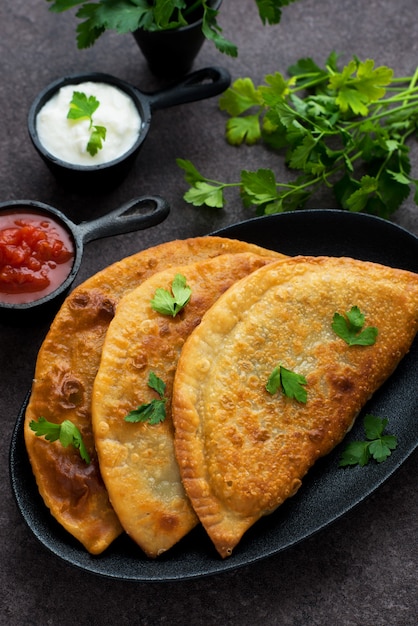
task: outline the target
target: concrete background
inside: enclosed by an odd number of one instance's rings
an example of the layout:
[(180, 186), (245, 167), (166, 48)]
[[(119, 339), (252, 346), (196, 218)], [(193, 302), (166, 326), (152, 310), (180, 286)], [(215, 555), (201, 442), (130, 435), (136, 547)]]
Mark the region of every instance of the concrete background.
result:
[[(85, 573), (57, 559), (34, 539), (21, 517), (11, 494), (8, 469), (8, 448), (13, 425), (31, 381), (36, 354), (48, 326), (48, 320), (23, 330), (0, 324), (1, 484), (0, 625), (11, 626), (66, 626), (72, 624), (206, 625), (373, 626), (414, 626), (418, 619), (417, 579), (418, 575), (417, 535), (418, 503), (416, 485), (418, 456), (415, 452), (395, 475), (361, 505), (323, 531), (283, 553), (235, 571), (190, 581), (151, 584), (114, 581)], [(176, 157), (188, 158), (209, 177), (236, 180), (241, 170), (272, 166), (285, 176), (283, 164), (263, 147), (235, 149), (225, 143), (223, 133), (225, 116), (219, 111), (216, 98), (155, 113), (149, 135), (132, 172), (120, 187), (104, 195), (98, 191), (88, 197), (63, 189), (53, 178), (31, 147), (26, 130), (27, 110), (39, 90), (60, 76), (81, 71), (101, 71), (117, 75), (147, 92), (160, 86), (150, 73), (132, 36), (107, 33), (90, 50), (78, 51), (75, 40), (76, 21), (72, 14), (52, 15), (45, 0), (2, 0), (0, 7), (0, 104), (2, 132), (0, 136), (0, 201), (29, 198), (53, 204), (77, 222), (101, 215), (132, 197), (149, 193), (165, 195), (173, 208), (166, 223), (146, 231), (88, 244), (78, 281), (127, 254), (162, 241), (204, 234), (254, 215), (232, 193), (226, 210), (194, 209), (181, 199), (187, 187), (175, 161)], [(418, 62), (417, 0), (350, 0), (301, 0), (284, 9), (280, 26), (262, 27), (253, 0), (224, 0), (220, 22), (226, 35), (239, 45), (238, 60), (220, 55), (210, 43), (205, 43), (194, 67), (216, 64), (227, 66), (234, 78), (249, 76), (258, 85), (269, 72), (282, 71), (301, 57), (311, 56), (321, 65), (333, 49), (346, 61), (354, 54), (393, 67), (398, 76), (413, 74)], [(411, 196), (392, 219), (418, 235), (418, 212)], [(326, 194), (315, 203), (325, 209), (336, 205)], [(411, 156), (418, 177), (417, 144), (411, 141)]]

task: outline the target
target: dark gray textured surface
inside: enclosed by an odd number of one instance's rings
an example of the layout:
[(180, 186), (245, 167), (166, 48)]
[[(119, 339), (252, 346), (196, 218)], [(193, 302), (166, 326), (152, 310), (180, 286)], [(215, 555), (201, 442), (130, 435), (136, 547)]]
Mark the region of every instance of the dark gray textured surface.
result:
[[(237, 571), (193, 581), (154, 584), (114, 582), (81, 572), (59, 561), (37, 543), (22, 520), (11, 495), (8, 472), (8, 446), (14, 422), (31, 380), (36, 354), (47, 327), (47, 323), (23, 329), (0, 325), (0, 347), (2, 443), (1, 466), (3, 502), (1, 514), (1, 578), (0, 623), (5, 625), (134, 624), (229, 624), (337, 625), (415, 626), (418, 612), (417, 585), (418, 572), (416, 475), (418, 458), (416, 452), (397, 473), (364, 503), (322, 532), (286, 552)], [(234, 149), (223, 142), (224, 116), (219, 112), (216, 99), (157, 112), (149, 135), (133, 171), (123, 185), (110, 194), (85, 197), (63, 190), (52, 178), (29, 144), (26, 128), (26, 113), (38, 90), (62, 75), (79, 71), (101, 71), (115, 74), (147, 91), (159, 86), (149, 73), (132, 36), (105, 35), (91, 50), (78, 51), (75, 44), (75, 19), (70, 15), (52, 15), (45, 0), (3, 0), (0, 6), (0, 98), (3, 134), (0, 143), (0, 200), (29, 198), (52, 204), (77, 221), (96, 217), (136, 195), (162, 193), (173, 206), (167, 222), (144, 232), (87, 244), (79, 281), (109, 263), (139, 249), (168, 239), (204, 234), (253, 215), (244, 209), (234, 195), (225, 211), (195, 210), (181, 200), (186, 187), (174, 158), (190, 158), (207, 176), (235, 180), (241, 169), (271, 166), (284, 173), (280, 162), (261, 147)], [(206, 43), (194, 67), (220, 63), (229, 69), (234, 78), (249, 75), (258, 84), (266, 73), (284, 70), (301, 56), (312, 56), (321, 64), (333, 49), (348, 59), (353, 54), (392, 66), (398, 75), (412, 74), (417, 66), (418, 36), (416, 0), (376, 0), (364, 1), (302, 0), (284, 10), (282, 22), (277, 28), (261, 27), (253, 0), (224, 0), (221, 22), (226, 34), (237, 42), (241, 51), (236, 61), (220, 55)], [(393, 219), (418, 235), (418, 211), (411, 197)], [(332, 199), (324, 195), (320, 207), (332, 207)], [(418, 150), (412, 145), (413, 166), (417, 168)]]

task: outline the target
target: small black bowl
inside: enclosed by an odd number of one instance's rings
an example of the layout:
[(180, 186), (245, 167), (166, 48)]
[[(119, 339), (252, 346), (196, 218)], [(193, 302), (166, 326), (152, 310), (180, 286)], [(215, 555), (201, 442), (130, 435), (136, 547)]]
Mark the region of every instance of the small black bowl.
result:
[(53, 291), (43, 296), (33, 291), (33, 297), (30, 301), (21, 303), (2, 301), (0, 292), (0, 320), (10, 323), (32, 322), (56, 312), (73, 284), (80, 267), (82, 259), (84, 244), (97, 239), (148, 228), (161, 222), (169, 215), (169, 205), (164, 199), (158, 196), (144, 196), (130, 201), (109, 213), (97, 219), (76, 224), (54, 207), (40, 202), (29, 200), (19, 200), (0, 203), (0, 226), (2, 216), (15, 215), (21, 213), (48, 218), (66, 232), (71, 243), (73, 258), (71, 267), (69, 272)]
[[(142, 92), (132, 85), (112, 75), (96, 73), (79, 74), (62, 78), (52, 83), (39, 93), (29, 110), (28, 119), (29, 136), (37, 152), (60, 182), (73, 190), (86, 192), (101, 189), (107, 189), (117, 186), (129, 172), (148, 133), (153, 112), (157, 110), (212, 97), (220, 94), (230, 85), (231, 77), (227, 70), (219, 67), (207, 67), (192, 73), (173, 85), (162, 90), (150, 94)], [(141, 127), (136, 140), (130, 149), (121, 156), (105, 163), (90, 165), (76, 165), (62, 160), (51, 154), (41, 143), (37, 129), (37, 115), (46, 103), (64, 86), (72, 85), (76, 88), (86, 82), (104, 83), (115, 87), (127, 94), (133, 100), (141, 121)]]
[[(183, 76), (190, 71), (196, 57), (205, 41), (205, 36), (202, 30), (203, 18), (203, 10), (201, 6), (188, 15), (188, 25), (172, 29), (151, 31), (140, 28), (132, 33), (142, 53), (147, 61), (150, 71), (156, 76), (162, 78), (174, 78)], [(208, 5), (213, 11), (218, 11), (223, 0), (209, 0)]]

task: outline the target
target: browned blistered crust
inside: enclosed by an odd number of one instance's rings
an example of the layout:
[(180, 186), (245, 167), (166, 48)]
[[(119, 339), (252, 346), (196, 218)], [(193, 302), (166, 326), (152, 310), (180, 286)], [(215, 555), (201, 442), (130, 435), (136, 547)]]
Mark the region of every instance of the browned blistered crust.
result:
[[(39, 352), (31, 394), (25, 421), (25, 441), (34, 474), (42, 497), (56, 519), (93, 554), (101, 553), (123, 530), (110, 503), (100, 473), (94, 446), (91, 422), (91, 396), (94, 379), (98, 369), (104, 338), (118, 302), (123, 296), (157, 271), (196, 260), (215, 257), (221, 254), (247, 251), (270, 256), (276, 254), (246, 243), (217, 237), (201, 237), (185, 240), (173, 241), (142, 251), (104, 269), (76, 288), (68, 297), (55, 318)], [(30, 420), (41, 417), (59, 423), (66, 419), (72, 420), (81, 431), (93, 460), (88, 467), (71, 447), (65, 449), (58, 443), (51, 444), (36, 436), (29, 427)]]
[[(298, 257), (280, 261), (260, 269), (232, 286), (212, 307), (184, 345), (175, 376), (172, 411), (175, 430), (175, 449), (184, 486), (197, 514), (221, 556), (229, 556), (246, 530), (262, 516), (271, 512), (299, 489), (303, 477), (317, 459), (331, 451), (342, 439), (365, 403), (391, 374), (410, 347), (418, 328), (418, 275), (376, 264), (348, 259)], [(376, 343), (370, 346), (349, 346), (333, 332), (331, 326), (334, 312), (344, 313), (356, 305), (366, 317), (366, 326), (376, 326), (379, 330)], [(264, 389), (269, 376), (277, 364), (306, 376), (308, 399), (305, 405), (278, 393), (273, 396)]]
[[(113, 506), (124, 529), (149, 557), (156, 557), (173, 546), (197, 524), (198, 520), (184, 491), (174, 452), (171, 407), (172, 384), (180, 352), (186, 339), (199, 324), (203, 315), (224, 292), (236, 281), (275, 259), (247, 253), (224, 255), (156, 273), (121, 300), (108, 330), (102, 352), (102, 359), (94, 384), (92, 403), (93, 428), (101, 472)], [(165, 383), (166, 417), (161, 424), (129, 423), (124, 420), (127, 413), (159, 396), (147, 386), (151, 371)], [(191, 298), (187, 306), (174, 317), (153, 311), (150, 303), (157, 289), (170, 291), (175, 274), (183, 274), (191, 291)]]

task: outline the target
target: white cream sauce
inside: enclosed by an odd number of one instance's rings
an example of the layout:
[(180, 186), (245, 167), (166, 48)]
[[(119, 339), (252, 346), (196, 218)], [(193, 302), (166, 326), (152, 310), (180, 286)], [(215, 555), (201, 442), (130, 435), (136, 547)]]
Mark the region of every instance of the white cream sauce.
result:
[[(85, 82), (78, 84), (72, 84), (62, 87), (42, 108), (39, 112), (36, 119), (36, 127), (39, 139), (48, 152), (61, 160), (71, 164), (80, 165), (95, 165), (111, 161), (123, 155), (133, 146), (137, 139), (141, 129), (141, 119), (134, 102), (125, 92), (112, 85), (98, 82)], [(101, 149), (92, 157), (87, 150), (87, 146), (91, 133), (89, 120), (69, 120), (67, 116), (74, 91), (81, 91), (88, 97), (92, 95), (96, 97), (100, 104), (93, 114), (93, 124), (104, 126), (106, 130), (106, 138)]]

